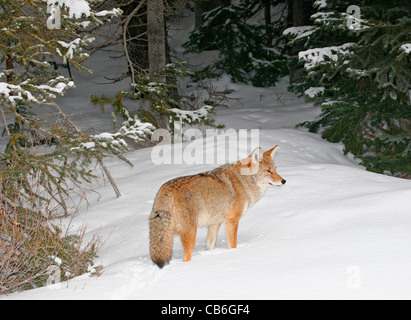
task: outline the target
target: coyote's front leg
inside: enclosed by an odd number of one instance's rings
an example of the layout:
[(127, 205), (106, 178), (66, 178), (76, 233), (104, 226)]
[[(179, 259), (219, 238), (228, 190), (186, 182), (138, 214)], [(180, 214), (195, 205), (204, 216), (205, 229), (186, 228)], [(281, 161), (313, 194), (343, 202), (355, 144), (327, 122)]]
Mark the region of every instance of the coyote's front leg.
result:
[(233, 220), (231, 221), (227, 221), (226, 224), (226, 234), (228, 246), (228, 248), (236, 248), (237, 246), (237, 234), (239, 222), (239, 220)]
[(181, 233), (180, 238), (181, 236), (181, 240), (184, 250), (184, 262), (187, 262), (191, 260), (192, 252), (195, 246), (197, 228), (197, 224), (191, 228)]

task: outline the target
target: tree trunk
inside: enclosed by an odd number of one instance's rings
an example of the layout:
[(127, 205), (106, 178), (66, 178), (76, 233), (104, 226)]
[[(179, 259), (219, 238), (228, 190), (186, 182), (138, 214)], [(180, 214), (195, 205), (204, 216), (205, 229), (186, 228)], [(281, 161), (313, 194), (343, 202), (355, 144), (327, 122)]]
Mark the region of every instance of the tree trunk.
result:
[[(172, 63), (171, 50), (171, 49), (168, 42), (168, 34), (167, 23), (167, 19), (164, 19), (165, 23), (164, 22), (165, 41), (166, 59), (166, 63)], [(177, 80), (169, 77), (166, 79), (167, 83), (172, 85), (171, 89), (169, 91), (169, 96), (173, 98), (174, 100), (178, 100), (179, 98), (179, 93), (177, 87)]]
[(13, 61), (10, 55), (7, 55), (6, 60), (6, 69), (9, 70), (9, 72), (7, 75), (7, 82), (11, 82), (13, 79), (13, 73), (11, 72), (10, 71), (11, 70), (14, 68), (13, 65)]
[(147, 3), (147, 19), (148, 41), (148, 51), (149, 69), (150, 73), (157, 71), (163, 68), (166, 64), (166, 52), (164, 14), (164, 7), (163, 0), (149, 0)]
[[(313, 13), (313, 0), (288, 0), (288, 10), (287, 21), (288, 27), (297, 26), (311, 25), (310, 18)], [(290, 66), (290, 83), (302, 76), (304, 72), (303, 68), (298, 68), (295, 66)], [(302, 45), (298, 45), (291, 48), (289, 55), (294, 55), (298, 52), (302, 50)]]
[[(164, 4), (163, 0), (148, 0), (147, 5), (147, 19), (148, 41), (149, 72), (151, 73), (163, 69), (165, 66), (167, 61), (166, 52), (167, 45), (166, 44), (166, 30), (164, 8)], [(158, 113), (156, 116), (160, 127), (164, 128), (168, 128), (168, 116)], [(167, 81), (166, 77), (157, 77), (156, 81), (164, 83)]]
[(313, 0), (288, 0), (288, 18), (287, 18), (289, 26), (299, 26), (310, 25), (310, 16), (314, 13), (313, 8)]
[(267, 42), (267, 46), (270, 47), (272, 46), (272, 33), (271, 22), (272, 24), (271, 17), (271, 1), (269, 0), (264, 0), (264, 8), (265, 22), (266, 28)]

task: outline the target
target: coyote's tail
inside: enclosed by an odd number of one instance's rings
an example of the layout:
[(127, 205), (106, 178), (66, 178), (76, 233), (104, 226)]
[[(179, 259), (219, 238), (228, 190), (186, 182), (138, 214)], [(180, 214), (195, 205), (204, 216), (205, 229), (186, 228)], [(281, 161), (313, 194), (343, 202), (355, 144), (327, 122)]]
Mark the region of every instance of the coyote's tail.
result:
[(171, 260), (173, 243), (174, 230), (173, 230), (171, 214), (169, 211), (153, 211), (150, 216), (150, 249), (151, 257), (152, 261), (156, 264), (161, 268)]

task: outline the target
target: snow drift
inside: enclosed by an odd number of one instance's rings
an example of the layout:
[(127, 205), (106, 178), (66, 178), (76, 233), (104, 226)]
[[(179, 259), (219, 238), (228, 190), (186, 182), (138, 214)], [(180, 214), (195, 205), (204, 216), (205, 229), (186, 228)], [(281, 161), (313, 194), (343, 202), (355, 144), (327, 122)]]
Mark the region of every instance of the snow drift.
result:
[[(92, 185), (93, 191), (88, 194), (90, 206), (83, 205), (74, 219), (67, 222), (74, 231), (85, 222), (89, 240), (96, 232), (106, 240), (95, 262), (104, 266), (103, 274), (99, 278), (85, 274), (70, 281), (7, 296), (2, 299), (299, 299), (411, 299), (411, 256), (409, 252), (411, 241), (411, 181), (368, 172), (349, 155), (343, 155), (343, 144), (331, 144), (319, 136), (294, 127), (300, 122), (315, 119), (320, 110), (287, 92), (287, 79), (283, 79), (276, 88), (259, 88), (230, 83), (225, 77), (212, 84), (218, 88), (235, 90), (231, 96), (240, 100), (229, 100), (229, 108), (218, 108), (216, 123), (225, 123), (227, 129), (260, 129), (259, 144), (265, 151), (279, 144), (280, 149), (276, 156), (277, 172), (288, 181), (283, 187), (271, 187), (259, 202), (247, 211), (240, 221), (237, 249), (228, 250), (222, 226), (215, 250), (206, 251), (206, 229), (199, 229), (191, 263), (182, 263), (183, 249), (179, 240), (175, 238), (173, 257), (170, 264), (161, 270), (152, 263), (149, 256), (148, 217), (157, 191), (163, 183), (178, 176), (194, 174), (215, 168), (218, 164), (155, 164), (152, 158), (152, 148), (138, 150), (126, 156), (135, 166), (130, 167), (118, 160), (106, 160), (107, 165), (122, 192), (122, 197), (117, 199), (108, 184), (101, 181)], [(95, 72), (93, 76), (82, 74), (74, 74), (77, 88), (57, 100), (66, 113), (82, 114), (75, 120), (84, 129), (93, 128), (105, 133), (111, 120), (109, 113), (97, 117), (94, 108), (86, 108), (90, 94), (110, 94), (127, 86), (127, 81), (108, 86), (100, 85), (109, 69), (113, 74), (127, 65), (109, 59), (104, 53), (96, 53), (88, 63)], [(237, 147), (223, 141), (228, 152), (251, 153), (253, 147), (249, 144)], [(199, 64), (203, 58), (191, 55), (190, 59)], [(176, 37), (173, 41), (185, 42), (182, 38)], [(210, 151), (205, 143), (202, 151)], [(194, 142), (184, 142), (182, 148)]]
[(99, 254), (99, 258), (105, 269), (99, 278), (84, 275), (70, 281), (5, 297), (15, 299), (275, 299), (325, 299), (411, 298), (411, 257), (408, 252), (411, 241), (411, 185), (410, 181), (368, 172), (343, 153), (341, 144), (332, 144), (321, 139), (319, 135), (293, 128), (300, 118), (315, 117), (319, 110), (288, 93), (283, 93), (282, 103), (274, 103), (285, 87), (258, 89), (242, 85), (232, 85), (238, 94), (242, 94), (244, 98), (227, 109), (218, 110), (218, 120), (229, 127), (238, 129), (260, 128), (260, 145), (265, 150), (278, 144), (281, 148), (276, 157), (277, 170), (288, 182), (282, 188), (271, 187), (259, 203), (248, 210), (240, 221), (237, 249), (227, 249), (224, 231), (220, 231), (215, 250), (205, 251), (206, 229), (199, 229), (192, 262), (182, 263), (183, 250), (178, 238), (174, 242), (174, 254), (171, 263), (161, 270), (150, 261), (148, 243), (148, 218), (156, 192), (162, 184), (172, 178), (213, 169), (215, 165), (183, 164), (155, 165), (151, 158), (151, 148), (139, 150), (129, 154), (128, 158), (134, 165), (133, 169), (116, 159), (106, 162), (124, 195), (117, 200), (108, 186), (103, 184), (92, 186), (102, 197), (88, 208), (83, 208), (71, 223), (76, 226), (86, 222), (89, 236), (98, 233), (107, 239)]

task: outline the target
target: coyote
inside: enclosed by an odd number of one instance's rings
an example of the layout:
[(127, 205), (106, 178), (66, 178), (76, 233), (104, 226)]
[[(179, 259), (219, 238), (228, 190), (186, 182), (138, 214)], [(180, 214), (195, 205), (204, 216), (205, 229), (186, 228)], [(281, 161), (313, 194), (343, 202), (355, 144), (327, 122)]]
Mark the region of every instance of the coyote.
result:
[(237, 232), (239, 221), (244, 212), (259, 200), (270, 185), (282, 185), (287, 182), (277, 173), (273, 158), (278, 149), (277, 145), (272, 149), (263, 153), (261, 148), (255, 149), (251, 155), (244, 159), (235, 163), (225, 165), (214, 170), (190, 176), (180, 177), (165, 183), (157, 193), (149, 220), (150, 230), (150, 249), (152, 261), (161, 268), (170, 261), (172, 255), (173, 239), (175, 233), (180, 235), (184, 251), (184, 262), (190, 261), (195, 244), (197, 226), (208, 226), (207, 243), (207, 249), (215, 248), (219, 228), (222, 223), (226, 222), (226, 235), (229, 248), (237, 248)]

